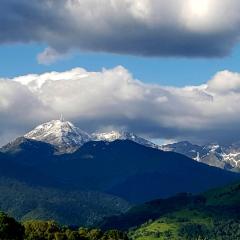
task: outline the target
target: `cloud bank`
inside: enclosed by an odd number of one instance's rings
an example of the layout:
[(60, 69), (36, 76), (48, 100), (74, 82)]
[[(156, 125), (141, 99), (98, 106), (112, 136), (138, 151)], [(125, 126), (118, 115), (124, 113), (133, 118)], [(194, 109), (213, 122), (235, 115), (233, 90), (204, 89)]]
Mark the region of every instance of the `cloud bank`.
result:
[(62, 112), (65, 118), (73, 122), (84, 130), (90, 132), (111, 129), (122, 129), (134, 132), (142, 136), (150, 138), (173, 139), (187, 139), (199, 142), (210, 142), (215, 141), (226, 142), (239, 140), (240, 123), (240, 73), (224, 71), (218, 73), (204, 85), (198, 86), (189, 86), (181, 88), (146, 84), (134, 78), (129, 71), (121, 66), (111, 69), (104, 69), (100, 72), (89, 72), (85, 69), (79, 68), (64, 72), (50, 72), (39, 75), (32, 74), (11, 79), (0, 79), (0, 138), (2, 143), (26, 132), (36, 125), (48, 120), (57, 119)]
[(67, 52), (75, 50), (103, 52), (149, 56), (174, 56), (197, 57), (217, 57), (227, 55), (239, 41), (240, 33), (240, 2), (236, 0), (160, 0), (49, 0), (2, 0), (0, 10), (0, 44), (21, 42), (25, 43), (34, 42), (46, 43), (48, 47), (38, 58), (40, 63), (48, 64), (64, 56)]

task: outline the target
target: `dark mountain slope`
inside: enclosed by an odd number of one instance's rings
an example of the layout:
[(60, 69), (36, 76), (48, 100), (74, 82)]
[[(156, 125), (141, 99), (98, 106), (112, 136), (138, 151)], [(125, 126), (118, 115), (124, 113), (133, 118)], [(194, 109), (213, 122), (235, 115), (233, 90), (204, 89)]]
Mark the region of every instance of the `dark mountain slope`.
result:
[(9, 143), (1, 148), (0, 151), (10, 158), (19, 163), (25, 165), (31, 166), (44, 165), (48, 164), (50, 159), (53, 157), (55, 150), (53, 146), (47, 143), (41, 142), (34, 140), (27, 139), (23, 137), (19, 137), (14, 141)]
[(66, 186), (73, 189), (98, 190), (107, 192), (124, 198), (133, 202), (142, 202), (157, 198), (171, 196), (180, 192), (187, 192), (198, 193), (214, 187), (220, 186), (239, 179), (240, 175), (235, 173), (229, 172), (197, 162), (180, 154), (171, 152), (166, 152), (151, 148), (149, 148), (127, 140), (110, 142), (89, 142), (83, 145), (79, 150), (72, 154), (58, 155), (52, 154), (52, 150), (49, 145), (30, 140), (26, 140), (15, 144), (14, 143), (4, 148), (4, 151), (12, 161), (20, 162), (26, 166), (34, 167), (46, 175), (59, 180)]
[(75, 165), (74, 169), (81, 169), (82, 176), (90, 177), (92, 182), (96, 178), (96, 183), (101, 189), (122, 197), (133, 202), (142, 202), (160, 197), (168, 197), (180, 192), (192, 192), (194, 193), (201, 192), (213, 187), (220, 186), (237, 179), (239, 175), (231, 173), (199, 163), (177, 153), (167, 152), (160, 151), (156, 149), (148, 148), (130, 141), (116, 141), (112, 143), (97, 142), (91, 142), (86, 144), (68, 159), (67, 163), (72, 164), (62, 167), (66, 164), (63, 160), (61, 169), (66, 169), (70, 167), (69, 172), (73, 172), (71, 167)]
[(21, 181), (33, 186), (57, 187), (59, 187), (64, 186), (60, 179), (58, 180), (50, 175), (46, 174), (42, 171), (39, 169), (35, 167), (23, 164), (19, 161), (17, 160), (21, 160), (17, 157), (15, 160), (15, 157), (10, 157), (6, 154), (0, 153), (0, 177), (4, 177), (13, 179)]

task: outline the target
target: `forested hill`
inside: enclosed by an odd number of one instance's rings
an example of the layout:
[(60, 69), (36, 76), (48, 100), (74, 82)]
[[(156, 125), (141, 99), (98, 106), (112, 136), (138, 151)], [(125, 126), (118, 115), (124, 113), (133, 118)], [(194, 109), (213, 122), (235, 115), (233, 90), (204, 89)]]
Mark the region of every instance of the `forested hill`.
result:
[(219, 220), (240, 219), (240, 182), (236, 182), (236, 183), (225, 186), (225, 187), (213, 189), (199, 195), (193, 195), (185, 193), (179, 194), (173, 197), (166, 199), (162, 199), (156, 200), (139, 205), (132, 208), (127, 212), (119, 216), (114, 216), (106, 219), (99, 225), (104, 229), (108, 229), (115, 228), (119, 229), (126, 230), (133, 227), (139, 226), (150, 220), (156, 220), (160, 218), (168, 216), (169, 214), (173, 217), (179, 215), (178, 211), (179, 212), (187, 210), (190, 212), (195, 211), (201, 214), (207, 218), (210, 218), (214, 220)]

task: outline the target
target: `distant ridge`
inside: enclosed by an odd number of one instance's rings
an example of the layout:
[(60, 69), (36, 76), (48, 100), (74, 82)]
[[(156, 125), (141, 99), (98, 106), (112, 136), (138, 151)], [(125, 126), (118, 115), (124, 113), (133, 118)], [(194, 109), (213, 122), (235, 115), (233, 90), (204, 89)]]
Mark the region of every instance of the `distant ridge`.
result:
[(187, 141), (184, 141), (171, 144), (161, 146), (160, 149), (164, 151), (171, 151), (183, 154), (195, 160), (206, 164), (212, 166), (218, 167), (227, 170), (236, 171), (240, 171), (240, 142), (236, 142), (231, 144), (225, 145), (221, 145), (216, 143), (214, 144), (207, 144), (202, 146), (191, 143)]

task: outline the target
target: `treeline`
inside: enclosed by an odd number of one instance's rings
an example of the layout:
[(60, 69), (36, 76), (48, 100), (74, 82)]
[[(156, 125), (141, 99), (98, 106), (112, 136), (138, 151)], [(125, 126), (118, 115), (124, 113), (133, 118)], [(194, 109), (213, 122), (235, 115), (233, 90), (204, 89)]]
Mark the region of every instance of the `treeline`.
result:
[(222, 221), (215, 221), (212, 228), (207, 228), (205, 225), (201, 224), (191, 223), (193, 224), (182, 225), (180, 228), (179, 235), (183, 237), (184, 239), (189, 240), (197, 239), (198, 240), (216, 240), (214, 239), (221, 240), (235, 240), (240, 239), (240, 221), (231, 219), (232, 220)]
[(23, 223), (18, 222), (14, 218), (10, 217), (4, 213), (0, 213), (0, 239), (3, 240), (128, 240), (127, 234), (123, 232), (116, 230), (111, 230), (104, 232), (99, 229), (94, 229), (80, 228), (61, 226), (56, 223), (57, 222), (51, 221), (43, 221), (37, 220), (27, 221)]

